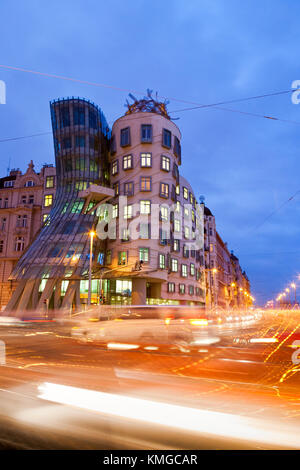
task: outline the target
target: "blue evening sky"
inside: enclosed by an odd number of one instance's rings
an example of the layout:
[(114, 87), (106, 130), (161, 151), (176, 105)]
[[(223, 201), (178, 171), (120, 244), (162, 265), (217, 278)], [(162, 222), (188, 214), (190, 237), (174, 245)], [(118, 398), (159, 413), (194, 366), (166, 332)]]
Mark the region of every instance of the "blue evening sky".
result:
[[(144, 92), (149, 88), (170, 99), (169, 112), (190, 106), (173, 98), (205, 104), (291, 89), (292, 80), (299, 79), (300, 3), (290, 0), (151, 0), (130, 0), (126, 2), (119, 0), (53, 0), (49, 2), (38, 0), (2, 0), (0, 7), (0, 64), (18, 67), (112, 85), (119, 88)], [(276, 210), (300, 188), (299, 172), (300, 106), (292, 104), (290, 93), (246, 102), (227, 104), (225, 108), (294, 121), (299, 124), (276, 121), (221, 109), (207, 108), (172, 114), (181, 118), (176, 122), (182, 133), (183, 163), (180, 171), (191, 183), (197, 195), (205, 195), (207, 204), (216, 217), (217, 230), (239, 258), (251, 281), (253, 294), (260, 303), (272, 298), (298, 275), (300, 255), (299, 195), (257, 228), (269, 214)], [(0, 78), (7, 84), (7, 105), (0, 105), (0, 139), (23, 136), (50, 130), (49, 100), (60, 97), (81, 96), (92, 100), (100, 106), (110, 124), (125, 111), (126, 91), (97, 87), (29, 74), (0, 68)], [(8, 165), (24, 170), (32, 158), (38, 171), (44, 163), (55, 163), (51, 134), (22, 140), (0, 143), (1, 175), (5, 176)]]

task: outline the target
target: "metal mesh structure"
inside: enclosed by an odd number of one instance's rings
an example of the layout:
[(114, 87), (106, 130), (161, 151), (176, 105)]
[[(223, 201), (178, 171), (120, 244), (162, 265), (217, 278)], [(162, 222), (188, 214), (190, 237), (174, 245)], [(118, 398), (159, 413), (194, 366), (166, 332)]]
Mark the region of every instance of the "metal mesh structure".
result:
[[(81, 199), (79, 193), (93, 184), (109, 187), (108, 156), (111, 133), (104, 115), (96, 105), (84, 99), (74, 98), (54, 100), (50, 104), (54, 143), (57, 180), (55, 200), (50, 213), (44, 224), (33, 242), (16, 265), (10, 279), (22, 281), (23, 289), (26, 282), (31, 281), (37, 283), (46, 278), (52, 287), (49, 291), (48, 298), (57, 280), (67, 280), (72, 281), (87, 278), (89, 263), (89, 232), (95, 225), (97, 221), (97, 216), (95, 211), (90, 214), (86, 213), (94, 205), (92, 200), (83, 214), (84, 199)], [(99, 258), (105, 250), (104, 241), (96, 240), (94, 246), (94, 254), (93, 263), (95, 267)]]

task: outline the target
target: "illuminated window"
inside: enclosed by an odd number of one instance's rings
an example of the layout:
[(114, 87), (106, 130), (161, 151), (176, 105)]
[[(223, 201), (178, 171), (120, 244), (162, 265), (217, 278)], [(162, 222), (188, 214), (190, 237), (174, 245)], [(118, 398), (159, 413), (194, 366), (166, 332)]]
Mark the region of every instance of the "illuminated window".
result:
[(175, 291), (175, 283), (170, 283), (169, 281), (168, 286), (168, 292), (170, 293), (174, 293)]
[(168, 207), (164, 206), (161, 206), (160, 213), (161, 211), (161, 220), (164, 221), (168, 221), (169, 219), (169, 211)]
[(165, 255), (163, 254), (159, 254), (159, 268), (161, 269), (165, 269), (166, 265), (165, 260)]
[(152, 165), (152, 154), (150, 153), (141, 153), (140, 156), (140, 166), (143, 168), (150, 168)]
[(124, 219), (128, 219), (132, 218), (133, 211), (132, 210), (132, 205), (128, 205), (124, 206)]
[(186, 239), (189, 239), (190, 237), (190, 231), (188, 226), (185, 226), (184, 229), (184, 235)]
[(112, 255), (111, 250), (107, 250), (106, 255), (106, 264), (109, 265), (111, 264), (112, 260)]
[(118, 216), (118, 204), (113, 204), (112, 213), (112, 218), (117, 218)]
[(113, 188), (115, 192), (115, 196), (118, 196), (119, 194), (119, 182), (117, 182), (113, 184)]
[(174, 239), (173, 242), (173, 251), (178, 252), (180, 251), (180, 241), (178, 239)]
[(127, 263), (127, 251), (119, 251), (118, 254), (118, 265), (126, 265)]
[(47, 176), (46, 179), (46, 188), (53, 188), (54, 186), (54, 176)]
[(140, 226), (140, 239), (149, 239), (150, 237), (150, 225), (147, 223), (141, 223)]
[(182, 264), (181, 267), (181, 273), (182, 277), (187, 277), (188, 273), (187, 265), (186, 264)]
[(140, 191), (151, 191), (152, 187), (150, 186), (152, 186), (151, 182), (152, 184), (151, 176), (140, 177)]
[(160, 183), (160, 196), (166, 198), (170, 197), (169, 196), (169, 185), (165, 183)]
[(52, 206), (53, 200), (53, 196), (52, 194), (50, 195), (45, 195), (44, 200), (44, 206), (47, 207)]
[(170, 171), (170, 158), (166, 156), (162, 155), (161, 156), (161, 169), (168, 172)]
[(123, 157), (123, 170), (125, 170), (132, 169), (133, 167), (133, 162), (132, 155), (127, 155)]
[(181, 225), (180, 220), (176, 219), (174, 221), (174, 231), (176, 232), (180, 232), (181, 228)]
[(180, 195), (180, 185), (176, 185), (176, 194), (179, 195)]
[(146, 215), (151, 213), (151, 201), (149, 200), (141, 200), (140, 203), (140, 214), (144, 214)]
[(141, 247), (143, 248), (139, 248), (139, 260), (145, 262), (149, 262), (149, 248), (147, 248)]
[(190, 265), (190, 275), (194, 276), (195, 274), (195, 266), (192, 262)]
[(183, 195), (184, 199), (188, 200), (188, 189), (185, 187), (183, 187)]
[(185, 294), (185, 284), (179, 284), (179, 293), (181, 294)]
[(189, 293), (190, 295), (194, 295), (194, 286), (190, 285), (189, 288)]
[(118, 162), (116, 159), (112, 164), (112, 174), (113, 176), (117, 174), (118, 172)]
[(174, 272), (178, 272), (178, 260), (174, 258), (172, 258), (171, 261), (171, 271)]

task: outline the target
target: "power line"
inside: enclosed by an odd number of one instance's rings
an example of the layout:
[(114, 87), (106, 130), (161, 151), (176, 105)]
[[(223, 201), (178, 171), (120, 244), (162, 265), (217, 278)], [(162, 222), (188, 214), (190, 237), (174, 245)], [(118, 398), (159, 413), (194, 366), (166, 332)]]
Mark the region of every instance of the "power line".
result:
[(52, 133), (53, 132), (50, 131), (46, 132), (34, 134), (23, 136), (16, 137), (10, 138), (1, 139), (0, 142), (1, 143), (3, 142), (14, 141), (28, 138), (40, 136), (52, 134)]
[[(218, 105), (241, 102), (273, 96), (295, 92), (296, 90), (291, 89), (259, 95), (239, 99), (229, 100), (209, 104), (205, 104), (171, 97), (157, 96), (161, 99), (196, 105), (196, 108), (187, 108), (170, 112), (174, 113), (188, 110), (206, 108), (211, 107), (224, 110), (229, 112), (233, 112), (273, 120), (291, 123), (300, 125), (300, 122), (281, 119), (274, 116), (270, 116), (247, 112), (221, 107)], [(113, 89), (119, 91), (124, 91), (144, 95), (144, 92), (123, 88), (108, 84), (88, 81), (60, 75), (26, 69), (22, 68), (0, 64), (0, 68), (38, 75), (53, 78), (70, 81), (87, 85)]]
[(275, 210), (270, 213), (263, 221), (251, 230), (252, 231), (250, 232), (255, 231), (263, 225), (264, 225), (267, 220), (268, 220), (280, 210), (291, 201), (300, 193), (300, 189), (297, 191), (288, 199)]

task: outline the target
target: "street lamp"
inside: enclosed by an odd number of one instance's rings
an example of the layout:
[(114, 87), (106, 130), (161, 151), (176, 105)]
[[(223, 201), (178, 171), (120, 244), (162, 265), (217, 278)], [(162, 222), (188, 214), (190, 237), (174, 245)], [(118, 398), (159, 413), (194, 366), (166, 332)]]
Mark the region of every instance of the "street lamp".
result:
[(295, 290), (295, 307), (297, 302), (296, 291), (296, 284), (295, 283), (291, 283), (291, 287)]
[(94, 237), (96, 234), (96, 232), (92, 230), (92, 231), (89, 232), (90, 240), (90, 248), (89, 267), (89, 275), (88, 294), (88, 305), (91, 305), (91, 301), (92, 279), (92, 263), (93, 245), (93, 241)]

